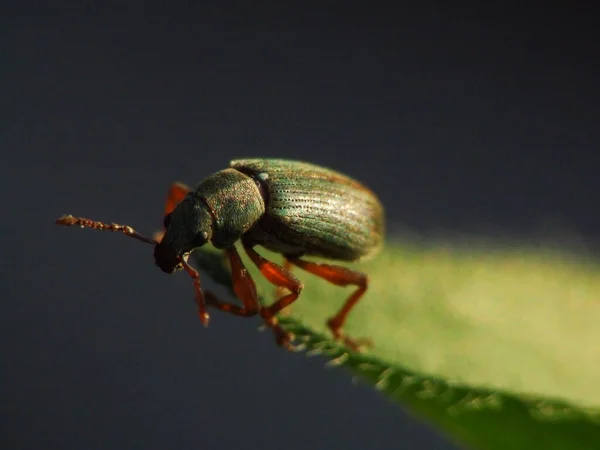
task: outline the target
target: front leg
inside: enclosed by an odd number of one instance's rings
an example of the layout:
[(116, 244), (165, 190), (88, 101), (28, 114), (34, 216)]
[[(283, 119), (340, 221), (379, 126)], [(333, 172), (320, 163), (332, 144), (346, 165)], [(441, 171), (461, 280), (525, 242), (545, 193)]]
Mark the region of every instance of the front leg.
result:
[[(173, 212), (176, 207), (185, 197), (189, 192), (190, 188), (184, 184), (179, 182), (174, 182), (171, 186), (167, 194), (167, 198), (164, 209), (163, 218)], [(164, 236), (165, 230), (164, 229), (157, 231), (153, 234), (154, 239), (158, 242), (160, 242)]]

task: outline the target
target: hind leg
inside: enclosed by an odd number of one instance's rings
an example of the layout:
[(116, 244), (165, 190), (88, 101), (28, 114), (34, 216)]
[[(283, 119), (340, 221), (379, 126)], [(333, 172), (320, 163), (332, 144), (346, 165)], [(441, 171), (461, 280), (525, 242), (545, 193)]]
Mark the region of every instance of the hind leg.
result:
[(322, 264), (306, 261), (299, 258), (288, 257), (290, 263), (303, 269), (338, 286), (344, 286), (353, 285), (358, 287), (348, 298), (340, 310), (331, 318), (327, 321), (327, 325), (336, 339), (341, 341), (352, 349), (357, 350), (364, 346), (370, 346), (373, 344), (367, 339), (359, 339), (355, 340), (350, 338), (345, 335), (342, 329), (350, 312), (362, 297), (366, 291), (368, 286), (368, 278), (366, 274), (337, 265)]

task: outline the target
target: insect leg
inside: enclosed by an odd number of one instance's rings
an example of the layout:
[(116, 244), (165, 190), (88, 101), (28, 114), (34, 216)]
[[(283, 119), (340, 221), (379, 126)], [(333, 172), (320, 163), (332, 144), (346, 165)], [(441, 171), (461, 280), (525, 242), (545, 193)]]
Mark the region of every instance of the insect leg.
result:
[(207, 326), (210, 319), (209, 315), (205, 309), (205, 303), (206, 299), (200, 283), (200, 277), (198, 271), (189, 264), (185, 258), (182, 258), (180, 261), (184, 269), (188, 274), (192, 278), (196, 294), (195, 300), (198, 308), (198, 315), (201, 322), (204, 326)]
[[(167, 194), (167, 199), (165, 205), (164, 212), (164, 216), (170, 214), (189, 192), (190, 188), (184, 184), (179, 182), (174, 182), (171, 186)], [(160, 242), (164, 234), (164, 230), (156, 231), (153, 235), (154, 239)]]
[(293, 338), (292, 334), (284, 330), (278, 324), (276, 314), (296, 300), (300, 294), (303, 287), (302, 283), (291, 273), (281, 266), (261, 256), (253, 249), (251, 245), (244, 243), (244, 247), (249, 257), (269, 282), (278, 287), (285, 288), (291, 292), (278, 299), (270, 306), (261, 308), (260, 313), (267, 326), (273, 329), (277, 343), (291, 350), (296, 349), (290, 345)]
[(354, 340), (344, 335), (342, 329), (349, 313), (366, 291), (368, 286), (368, 277), (363, 273), (340, 266), (316, 263), (302, 260), (298, 258), (288, 257), (289, 261), (293, 264), (305, 270), (338, 286), (343, 286), (354, 285), (358, 287), (350, 296), (336, 315), (327, 321), (327, 325), (336, 339), (340, 340), (353, 349), (357, 350), (362, 346), (371, 346), (371, 342), (365, 339)]
[[(275, 290), (275, 298), (278, 299), (283, 297), (286, 289), (284, 287), (278, 286)], [(291, 273), (291, 271), (293, 267), (292, 265), (287, 258), (284, 261), (283, 267), (286, 271)], [(288, 316), (291, 312), (291, 305), (288, 305), (288, 306), (281, 310), (280, 315), (284, 316)]]
[(165, 205), (164, 214), (165, 216), (172, 212), (175, 208), (183, 199), (187, 195), (190, 190), (190, 188), (184, 184), (179, 182), (174, 182), (171, 186), (168, 192), (167, 196), (167, 200)]
[(233, 288), (236, 295), (242, 302), (243, 306), (236, 305), (232, 303), (221, 301), (212, 293), (206, 292), (206, 303), (218, 309), (238, 316), (249, 317), (257, 314), (260, 308), (255, 284), (244, 265), (235, 247), (231, 247), (225, 251), (230, 260), (233, 284)]

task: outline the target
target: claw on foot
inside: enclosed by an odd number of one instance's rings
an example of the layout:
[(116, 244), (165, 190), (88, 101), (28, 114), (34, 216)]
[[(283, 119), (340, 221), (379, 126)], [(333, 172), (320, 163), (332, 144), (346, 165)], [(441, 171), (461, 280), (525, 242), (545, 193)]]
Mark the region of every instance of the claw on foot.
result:
[(339, 341), (351, 349), (357, 352), (361, 352), (365, 349), (374, 347), (372, 340), (365, 338), (361, 338), (353, 339), (347, 336), (341, 331), (340, 326), (334, 318), (327, 321), (327, 326), (331, 331), (333, 335), (335, 340)]

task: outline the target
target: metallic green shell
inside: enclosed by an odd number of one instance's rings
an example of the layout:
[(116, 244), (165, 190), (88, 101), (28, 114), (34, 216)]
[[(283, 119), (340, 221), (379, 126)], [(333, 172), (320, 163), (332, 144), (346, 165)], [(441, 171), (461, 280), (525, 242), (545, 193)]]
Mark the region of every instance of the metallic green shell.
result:
[(230, 166), (252, 177), (261, 184), (267, 211), (246, 239), (276, 252), (293, 255), (307, 254), (334, 259), (352, 261), (372, 255), (381, 247), (384, 235), (384, 211), (380, 202), (373, 192), (358, 182), (338, 172), (309, 163), (277, 159), (246, 159), (231, 161)]

